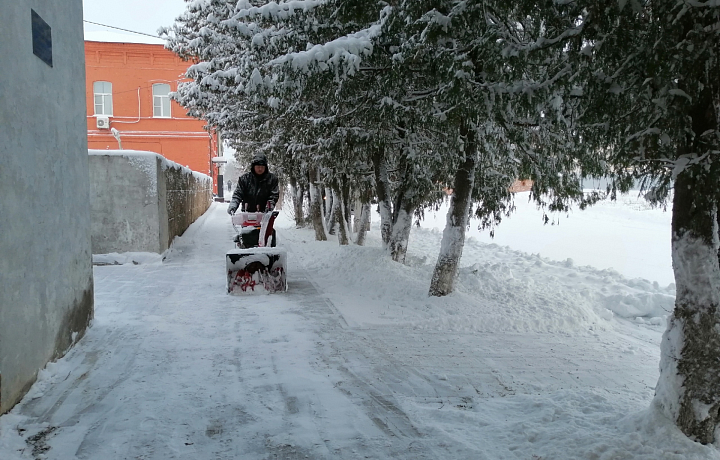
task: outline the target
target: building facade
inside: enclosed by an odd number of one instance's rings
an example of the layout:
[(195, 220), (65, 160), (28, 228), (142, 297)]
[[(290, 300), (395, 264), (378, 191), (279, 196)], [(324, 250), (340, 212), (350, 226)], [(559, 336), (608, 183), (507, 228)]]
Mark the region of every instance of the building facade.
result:
[(30, 388), (40, 370), (50, 361), (63, 356), (72, 345), (82, 338), (93, 316), (94, 303), (90, 224), (88, 157), (85, 118), (83, 15), (82, 0), (14, 0), (0, 2), (0, 54), (4, 62), (0, 69), (0, 216), (0, 372), (0, 414), (10, 410)]
[(85, 41), (88, 149), (126, 149), (150, 151), (160, 154), (168, 159), (195, 171), (215, 177), (217, 171), (210, 159), (221, 154), (217, 135), (204, 129), (204, 122), (188, 116), (183, 108), (169, 98), (169, 93), (177, 90), (178, 83), (184, 80), (184, 74), (189, 64), (158, 44), (118, 43)]

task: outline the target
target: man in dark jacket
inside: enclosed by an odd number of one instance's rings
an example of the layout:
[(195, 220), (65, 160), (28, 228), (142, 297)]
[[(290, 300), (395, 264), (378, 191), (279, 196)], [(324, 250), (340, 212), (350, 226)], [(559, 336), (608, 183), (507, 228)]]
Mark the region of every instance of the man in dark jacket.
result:
[[(228, 208), (228, 213), (233, 214), (240, 208), (252, 212), (258, 211), (263, 212), (272, 210), (279, 197), (278, 180), (276, 176), (268, 171), (266, 155), (260, 154), (255, 154), (251, 163), (250, 171), (242, 175), (238, 181), (230, 204)], [(266, 209), (266, 205), (269, 201), (270, 209)]]

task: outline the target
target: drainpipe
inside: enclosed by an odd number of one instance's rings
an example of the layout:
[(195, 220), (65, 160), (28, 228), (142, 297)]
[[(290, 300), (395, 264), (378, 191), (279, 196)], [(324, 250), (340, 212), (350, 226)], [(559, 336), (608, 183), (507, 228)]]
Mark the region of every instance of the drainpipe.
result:
[(115, 127), (111, 128), (111, 132), (113, 136), (117, 141), (118, 142), (119, 150), (123, 150), (121, 142), (120, 133)]

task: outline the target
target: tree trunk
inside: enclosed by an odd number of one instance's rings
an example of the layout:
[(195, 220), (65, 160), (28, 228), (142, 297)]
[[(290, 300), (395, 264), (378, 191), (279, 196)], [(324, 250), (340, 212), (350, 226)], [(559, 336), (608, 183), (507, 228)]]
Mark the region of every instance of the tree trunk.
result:
[(339, 211), (340, 207), (340, 203), (337, 198), (335, 190), (326, 188), (326, 193), (330, 193), (326, 197), (326, 201), (330, 201), (332, 204), (330, 211), (327, 215), (325, 220), (329, 235), (336, 235), (336, 225), (339, 221), (337, 215)]
[(333, 198), (331, 188), (329, 187), (325, 187), (324, 190), (324, 194), (325, 198), (324, 203), (324, 212), (326, 216), (327, 216), (331, 215), (332, 211)]
[(386, 160), (382, 149), (377, 149), (373, 156), (373, 162), (375, 177), (375, 186), (380, 217), (380, 229), (383, 246), (389, 250), (392, 231), (392, 201), (390, 195), (391, 190)]
[(333, 190), (333, 198), (334, 220), (333, 225), (337, 222), (339, 231), (338, 238), (339, 245), (349, 245), (349, 238), (347, 226), (347, 221), (344, 214), (344, 201), (341, 190), (340, 192)]
[(312, 171), (309, 183), (310, 199), (310, 214), (315, 232), (316, 241), (327, 241), (327, 237), (322, 216), (322, 197), (318, 185), (316, 181), (317, 173)]
[[(360, 204), (360, 209), (358, 222), (357, 227), (357, 237), (356, 244), (361, 246), (364, 245), (367, 233), (370, 227), (370, 222), (371, 204), (368, 202)], [(356, 206), (356, 213), (358, 212), (358, 208)]]
[(285, 192), (286, 186), (284, 183), (280, 183), (279, 186), (279, 194), (278, 199), (276, 204), (275, 202), (275, 208), (279, 210), (283, 210), (283, 205), (285, 198)]
[[(309, 183), (305, 184), (302, 184), (302, 191), (304, 200), (307, 204), (308, 211), (306, 213), (304, 208), (303, 210), (305, 215), (305, 226), (313, 226), (313, 221), (310, 210), (311, 210), (311, 203), (312, 203), (310, 191), (310, 184)], [(322, 211), (322, 205), (321, 208)]]
[(399, 184), (396, 188), (395, 197), (392, 210), (392, 229), (389, 246), (392, 259), (397, 262), (404, 263), (406, 256), (413, 215), (415, 210), (419, 203), (416, 197), (414, 200), (410, 174), (413, 172), (408, 170), (409, 163), (407, 157), (404, 153), (400, 158), (397, 165)]
[(392, 230), (390, 238), (389, 246), (391, 257), (395, 261), (401, 263), (405, 262), (410, 232), (412, 225), (412, 218), (415, 207), (406, 200), (402, 199), (396, 203), (395, 214), (392, 224)]
[(340, 186), (341, 208), (342, 208), (344, 224), (347, 232), (348, 232), (348, 238), (352, 239), (352, 229), (351, 214), (350, 197), (351, 193), (350, 189), (349, 182), (345, 177), (341, 177)]
[(334, 222), (335, 216), (335, 207), (337, 203), (334, 199), (333, 190), (329, 187), (325, 187), (325, 198), (324, 202), (325, 220), (326, 227), (330, 236), (335, 234)]
[(465, 234), (469, 219), (469, 214), (474, 183), (475, 172), (477, 165), (478, 155), (476, 139), (476, 133), (471, 129), (463, 128), (460, 133), (465, 136), (464, 153), (464, 161), (455, 174), (452, 196), (441, 243), (440, 251), (433, 274), (429, 291), (430, 296), (443, 296), (453, 292), (455, 279), (464, 244)]
[(351, 200), (345, 199), (343, 204), (343, 208), (345, 216), (345, 225), (350, 238), (352, 241), (352, 236), (355, 231), (353, 224), (353, 213), (352, 209)]
[(676, 285), (675, 309), (669, 320), (661, 345), (660, 377), (656, 388), (655, 401), (668, 418), (674, 421), (687, 436), (705, 444), (714, 442), (714, 433), (720, 424), (720, 313), (720, 275), (717, 204), (712, 189), (692, 175), (689, 170), (679, 174), (675, 182), (672, 215), (672, 256)]
[(359, 196), (355, 199), (354, 206), (354, 211), (352, 217), (352, 229), (353, 233), (359, 233), (361, 226), (361, 219), (363, 203)]
[(294, 217), (296, 228), (300, 228), (304, 226), (306, 221), (304, 214), (304, 194), (302, 185), (299, 186), (296, 179), (291, 177), (290, 180), (291, 190), (293, 202)]

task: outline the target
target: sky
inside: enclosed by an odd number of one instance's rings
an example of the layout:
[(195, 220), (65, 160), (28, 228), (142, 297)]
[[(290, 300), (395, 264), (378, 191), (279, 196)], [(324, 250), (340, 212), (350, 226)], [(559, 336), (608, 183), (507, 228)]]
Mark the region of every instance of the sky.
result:
[[(148, 34), (156, 35), (159, 28), (163, 26), (170, 26), (174, 21), (186, 8), (185, 0), (83, 0), (83, 8), (84, 20)], [(84, 23), (85, 40), (110, 41), (121, 41), (147, 43), (163, 43), (162, 40), (142, 35), (134, 34), (106, 27)]]

